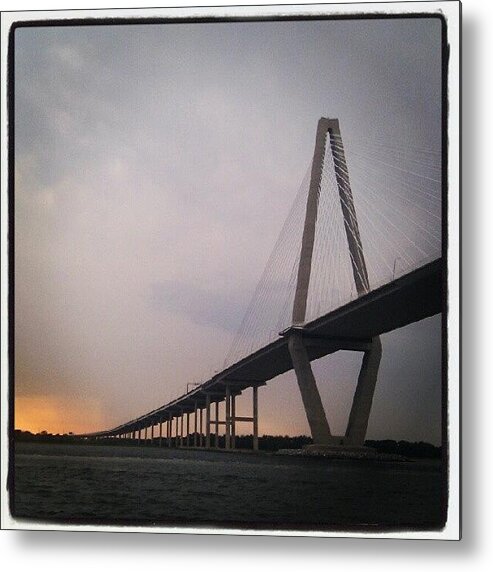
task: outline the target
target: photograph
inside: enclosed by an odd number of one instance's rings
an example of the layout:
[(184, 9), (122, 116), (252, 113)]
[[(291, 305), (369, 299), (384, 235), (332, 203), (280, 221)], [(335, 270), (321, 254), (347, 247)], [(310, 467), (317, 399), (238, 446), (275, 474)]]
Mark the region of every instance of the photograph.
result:
[(8, 210), (2, 213), (2, 308), (8, 336), (2, 339), (2, 450), (9, 462), (2, 469), (2, 527), (33, 530), (67, 530), (460, 539), (459, 168), (459, 2), (398, 2), (382, 4), (199, 7), (22, 12), (2, 13), (2, 78), (7, 115), (2, 122), (2, 198)]

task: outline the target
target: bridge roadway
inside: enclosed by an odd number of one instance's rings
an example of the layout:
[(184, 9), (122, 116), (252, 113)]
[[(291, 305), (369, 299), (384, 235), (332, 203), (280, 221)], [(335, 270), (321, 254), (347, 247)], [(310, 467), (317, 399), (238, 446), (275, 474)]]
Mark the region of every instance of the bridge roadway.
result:
[[(444, 282), (441, 257), (421, 267), (307, 324), (302, 328), (303, 338), (311, 361), (340, 350), (363, 350), (372, 337), (391, 331), (441, 312), (446, 299), (441, 294)], [(244, 390), (251, 387), (255, 388), (293, 368), (288, 346), (288, 331), (280, 333), (279, 338), (220, 372), (193, 390), (157, 409), (112, 429), (85, 435), (92, 437), (114, 437), (127, 435), (135, 437), (136, 432), (169, 420), (181, 417), (183, 430), (183, 415), (200, 412), (200, 428), (202, 424), (201, 410), (213, 403), (219, 404), (228, 397), (238, 395)], [(212, 421), (208, 410), (208, 426), (226, 422)], [(240, 421), (254, 421), (254, 418), (236, 418)], [(256, 392), (254, 389), (254, 415), (255, 411)], [(231, 416), (231, 412), (226, 411), (226, 417)]]

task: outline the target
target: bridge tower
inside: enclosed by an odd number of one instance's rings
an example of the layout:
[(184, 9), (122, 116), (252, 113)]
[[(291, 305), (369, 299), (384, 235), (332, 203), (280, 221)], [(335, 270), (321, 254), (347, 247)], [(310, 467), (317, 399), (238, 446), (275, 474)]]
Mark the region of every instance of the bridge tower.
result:
[[(318, 123), (306, 209), (292, 318), (293, 325), (288, 332), (288, 346), (315, 447), (324, 446), (362, 447), (365, 439), (381, 356), (381, 343), (379, 337), (374, 337), (365, 349), (362, 364), (345, 434), (344, 436), (332, 436), (311, 366), (303, 325), (305, 321), (318, 209), (321, 181), (326, 153), (330, 151), (335, 165), (342, 167), (336, 170), (336, 178), (354, 280), (358, 296), (365, 295), (369, 290), (369, 282), (365, 259), (356, 215), (338, 119), (321, 118)], [(324, 339), (317, 342), (334, 344), (336, 340)], [(361, 349), (361, 345), (355, 344), (354, 349)]]

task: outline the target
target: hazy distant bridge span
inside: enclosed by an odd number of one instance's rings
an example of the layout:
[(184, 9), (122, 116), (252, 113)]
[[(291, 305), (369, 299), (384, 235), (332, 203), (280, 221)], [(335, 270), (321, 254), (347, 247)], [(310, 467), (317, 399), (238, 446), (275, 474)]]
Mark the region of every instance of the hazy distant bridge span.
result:
[[(385, 260), (383, 240), (377, 241), (376, 251), (388, 268), (393, 266), (391, 279), (372, 289), (355, 210), (346, 159), (337, 121), (322, 118), (319, 123), (314, 155), (303, 208), (304, 220), (300, 249), (292, 275), (292, 308), (291, 318), (274, 338), (228, 365), (193, 390), (146, 414), (109, 430), (93, 433), (87, 436), (102, 438), (159, 439), (159, 444), (217, 447), (217, 437), (224, 428), (225, 448), (234, 448), (237, 422), (252, 423), (253, 447), (258, 449), (258, 386), (294, 368), (314, 442), (319, 445), (359, 447), (364, 443), (381, 354), (380, 335), (441, 312), (443, 308), (441, 242), (432, 231), (427, 231), (427, 222), (413, 219), (409, 213), (427, 213), (431, 217), (437, 218), (432, 206), (437, 203), (429, 187), (422, 189), (412, 185), (408, 179), (401, 186), (409, 193), (401, 196), (400, 206), (412, 196), (419, 199), (410, 211), (401, 213), (422, 232), (429, 249), (414, 236), (408, 237), (402, 229), (405, 225), (384, 217), (404, 238), (394, 239), (398, 256), (392, 253), (393, 265)], [(329, 159), (334, 174), (332, 182), (340, 200), (336, 200), (330, 214), (335, 217), (342, 212), (339, 243), (349, 250), (348, 263), (353, 275), (355, 290), (350, 298), (311, 319), (307, 319), (312, 261), (316, 260), (317, 224), (323, 192), (324, 171), (328, 169)], [(331, 434), (311, 368), (311, 361), (339, 350), (363, 351), (364, 357), (345, 436), (335, 436)], [(249, 387), (253, 389), (253, 411), (250, 417), (236, 416), (235, 398)], [(424, 179), (439, 182), (434, 173), (426, 170), (436, 167), (429, 160), (418, 173), (408, 169), (408, 163), (400, 163), (398, 169)], [(409, 260), (405, 271), (395, 277), (398, 259)], [(411, 247), (420, 252), (419, 264), (413, 263)], [(341, 263), (341, 253), (333, 254), (334, 266)], [(218, 405), (225, 401), (224, 415), (220, 418)], [(398, 245), (405, 242), (406, 237), (411, 245), (399, 250)], [(374, 229), (372, 235), (382, 230), (370, 220)], [(334, 221), (327, 231), (333, 233), (337, 225)], [(333, 287), (341, 300), (340, 288)]]

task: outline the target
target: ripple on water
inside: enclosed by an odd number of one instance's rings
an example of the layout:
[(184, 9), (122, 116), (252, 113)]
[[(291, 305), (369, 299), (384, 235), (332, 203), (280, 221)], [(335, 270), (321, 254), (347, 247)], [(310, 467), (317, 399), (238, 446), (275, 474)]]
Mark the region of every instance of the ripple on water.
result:
[(175, 522), (198, 523), (215, 521), (225, 523), (254, 523), (291, 526), (311, 524), (318, 527), (360, 523), (428, 527), (439, 522), (441, 515), (441, 485), (440, 472), (414, 464), (397, 468), (354, 463), (301, 463), (296, 459), (248, 458), (243, 462), (235, 456), (234, 463), (219, 455), (189, 454), (187, 458), (143, 457), (132, 451), (130, 456), (102, 456), (103, 448), (87, 446), (76, 451), (58, 446), (53, 455), (46, 447), (38, 454), (32, 444), (28, 454), (16, 453), (15, 490), (15, 507), (17, 516), (45, 519), (94, 519), (170, 523)]

